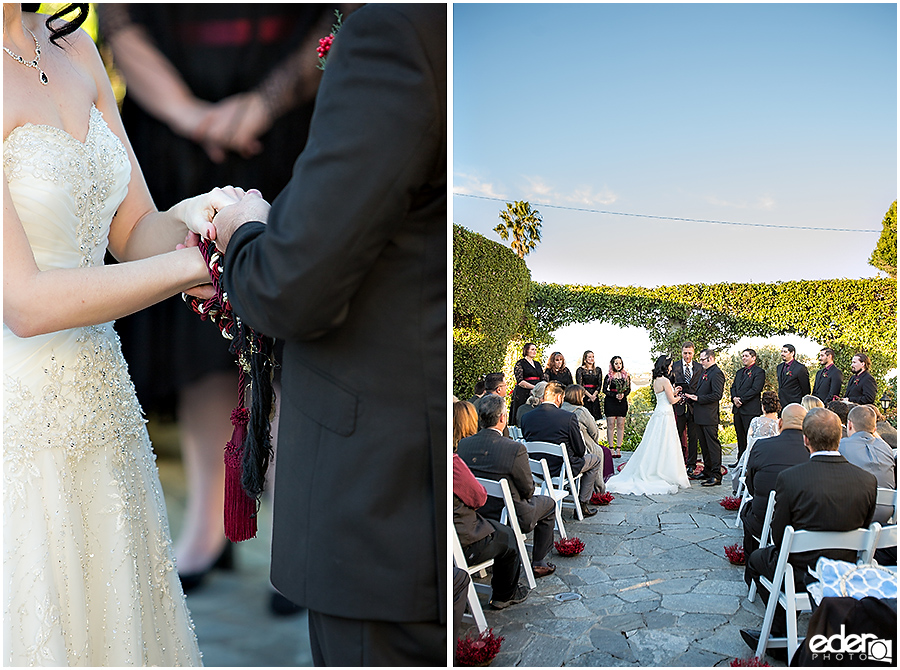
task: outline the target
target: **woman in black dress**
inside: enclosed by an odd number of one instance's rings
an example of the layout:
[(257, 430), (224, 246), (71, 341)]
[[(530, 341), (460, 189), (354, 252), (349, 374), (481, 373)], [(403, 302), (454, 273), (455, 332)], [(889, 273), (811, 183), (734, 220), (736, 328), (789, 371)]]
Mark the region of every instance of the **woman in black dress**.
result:
[(874, 404), (877, 392), (877, 385), (873, 376), (868, 372), (870, 365), (870, 358), (864, 353), (860, 352), (853, 356), (851, 363), (851, 369), (854, 374), (848, 379), (844, 400), (858, 404)]
[(627, 397), (631, 389), (630, 375), (624, 368), (623, 359), (615, 355), (611, 360), (608, 374), (604, 377), (602, 391), (605, 395), (604, 404), (604, 409), (607, 419), (607, 432), (609, 447), (614, 450), (613, 458), (621, 457), (621, 447), (624, 436), (625, 417), (628, 409)]
[(595, 363), (595, 357), (593, 352), (588, 350), (584, 352), (581, 366), (577, 368), (575, 378), (575, 383), (585, 388), (585, 394), (583, 400), (583, 404), (590, 412), (595, 421), (603, 417), (599, 399), (601, 388), (601, 374)]
[(526, 402), (534, 386), (543, 379), (543, 371), (540, 361), (536, 361), (537, 349), (536, 344), (528, 342), (523, 346), (523, 358), (516, 362), (514, 369), (516, 384), (513, 395), (512, 405), (509, 415), (509, 421), (511, 425), (518, 425), (516, 418), (518, 408)]
[(571, 373), (565, 364), (565, 357), (559, 352), (553, 352), (549, 358), (546, 370), (544, 371), (543, 378), (546, 382), (556, 381), (562, 384), (566, 387), (574, 383), (574, 381)]

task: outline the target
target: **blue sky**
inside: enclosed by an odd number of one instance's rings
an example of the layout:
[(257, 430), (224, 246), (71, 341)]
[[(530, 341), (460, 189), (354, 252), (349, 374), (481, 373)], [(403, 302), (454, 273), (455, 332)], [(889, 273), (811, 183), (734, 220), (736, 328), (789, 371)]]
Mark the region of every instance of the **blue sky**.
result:
[[(657, 286), (671, 284), (872, 277), (879, 273), (866, 263), (876, 243), (883, 216), (897, 195), (897, 15), (893, 4), (453, 4), (453, 193), (606, 211), (780, 226), (879, 231), (870, 233), (722, 225), (619, 216), (537, 206), (544, 218), (542, 243), (526, 259), (534, 280), (547, 282)], [(570, 362), (591, 347), (602, 361), (617, 353), (634, 363), (633, 369), (649, 368), (649, 343), (639, 330), (588, 323), (557, 332), (557, 345)], [(503, 202), (453, 195), (453, 220), (493, 240)], [(789, 337), (802, 352), (815, 354), (819, 345)], [(743, 342), (739, 346), (762, 346), (763, 341)]]
[[(880, 231), (882, 217), (897, 195), (896, 10), (895, 4), (596, 4), (454, 4), (453, 9), (453, 190), (462, 193), (608, 211), (771, 225)], [(567, 283), (656, 285), (693, 282), (760, 281), (876, 276), (867, 260), (878, 239), (878, 233), (835, 232), (705, 224), (589, 213), (537, 206), (544, 216), (543, 241), (526, 259), (535, 280)], [(502, 202), (453, 196), (453, 220), (492, 239)]]

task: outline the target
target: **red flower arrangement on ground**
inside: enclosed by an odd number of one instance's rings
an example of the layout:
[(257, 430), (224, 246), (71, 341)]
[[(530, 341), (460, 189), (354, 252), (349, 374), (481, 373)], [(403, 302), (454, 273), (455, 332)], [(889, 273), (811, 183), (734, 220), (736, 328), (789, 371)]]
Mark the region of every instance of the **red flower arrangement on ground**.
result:
[(746, 659), (734, 659), (730, 664), (731, 667), (771, 667), (769, 663), (760, 661), (759, 657), (754, 656)]
[(719, 504), (727, 510), (734, 511), (738, 510), (740, 506), (741, 501), (740, 497), (729, 496), (725, 496), (720, 500)]
[(484, 666), (489, 665), (499, 651), (504, 638), (494, 636), (491, 628), (483, 632), (474, 638), (468, 636), (457, 640), (456, 655), (456, 662), (462, 666)]
[(746, 561), (745, 553), (743, 547), (737, 543), (732, 545), (726, 546), (724, 548), (727, 557), (730, 562), (735, 565), (744, 565)]
[(601, 494), (595, 491), (590, 499), (590, 503), (594, 505), (607, 505), (611, 503), (614, 498), (611, 493), (605, 492)]
[(571, 537), (567, 539), (555, 541), (554, 545), (558, 553), (563, 556), (573, 556), (582, 552), (585, 548), (584, 544), (578, 537)]

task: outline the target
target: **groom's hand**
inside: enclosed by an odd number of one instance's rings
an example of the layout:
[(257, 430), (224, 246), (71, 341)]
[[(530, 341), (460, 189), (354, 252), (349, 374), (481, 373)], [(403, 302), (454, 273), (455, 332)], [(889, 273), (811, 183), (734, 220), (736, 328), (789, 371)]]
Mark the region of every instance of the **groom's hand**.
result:
[(250, 190), (240, 201), (225, 207), (218, 212), (213, 220), (213, 224), (215, 228), (215, 240), (217, 248), (224, 253), (227, 249), (228, 244), (235, 231), (243, 224), (252, 221), (267, 222), (270, 206), (261, 196), (257, 190)]

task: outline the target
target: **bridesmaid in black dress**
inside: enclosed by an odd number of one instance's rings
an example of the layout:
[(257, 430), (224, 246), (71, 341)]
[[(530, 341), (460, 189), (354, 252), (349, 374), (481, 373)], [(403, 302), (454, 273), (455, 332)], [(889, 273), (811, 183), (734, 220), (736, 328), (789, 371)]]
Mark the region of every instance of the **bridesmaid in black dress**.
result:
[(534, 386), (543, 379), (543, 370), (540, 361), (534, 361), (537, 354), (536, 344), (528, 342), (523, 346), (523, 358), (516, 362), (513, 373), (516, 381), (509, 418), (509, 424), (517, 425), (516, 417), (518, 408), (526, 402)]
[(625, 418), (628, 408), (627, 396), (630, 392), (631, 386), (630, 376), (624, 368), (623, 359), (615, 355), (611, 360), (608, 374), (604, 377), (602, 389), (605, 396), (604, 409), (607, 419), (607, 434), (610, 450), (615, 446), (614, 458), (621, 457), (621, 446), (623, 441)]
[(599, 398), (601, 390), (601, 374), (599, 370), (595, 365), (595, 357), (593, 352), (588, 350), (584, 352), (581, 366), (577, 368), (575, 377), (576, 383), (584, 387), (585, 391), (583, 402), (584, 406), (588, 409), (595, 420), (602, 418), (602, 411)]
[(561, 383), (565, 387), (572, 385), (574, 381), (571, 373), (565, 364), (565, 357), (559, 352), (553, 352), (549, 358), (547, 367), (543, 375), (543, 379), (548, 382), (555, 381)]
[(865, 353), (860, 352), (853, 356), (851, 362), (851, 369), (854, 374), (848, 379), (844, 400), (858, 404), (874, 404), (877, 393), (877, 383), (869, 371), (870, 359)]

